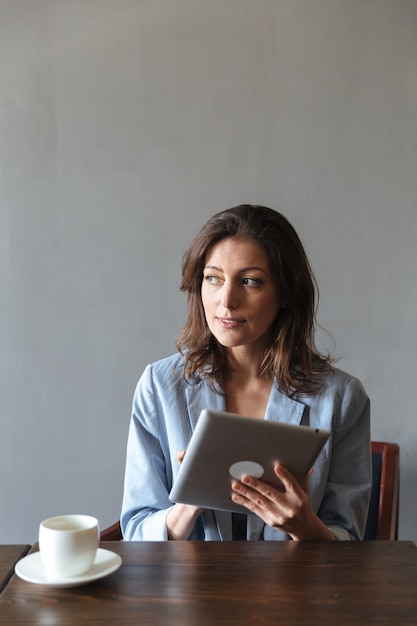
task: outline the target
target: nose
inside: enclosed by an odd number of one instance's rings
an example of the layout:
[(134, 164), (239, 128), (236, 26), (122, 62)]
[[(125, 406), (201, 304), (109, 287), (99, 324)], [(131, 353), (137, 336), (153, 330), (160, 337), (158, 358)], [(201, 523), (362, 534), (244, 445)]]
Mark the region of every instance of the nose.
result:
[(226, 281), (223, 285), (222, 289), (221, 300), (222, 306), (227, 309), (236, 309), (239, 305), (238, 288), (232, 283)]

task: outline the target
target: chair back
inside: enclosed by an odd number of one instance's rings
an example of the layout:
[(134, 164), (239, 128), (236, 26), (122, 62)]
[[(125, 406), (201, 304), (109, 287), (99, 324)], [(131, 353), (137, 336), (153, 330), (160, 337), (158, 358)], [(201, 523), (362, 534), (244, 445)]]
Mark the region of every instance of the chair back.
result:
[(396, 443), (380, 442), (373, 441), (372, 446), (372, 469), (373, 475), (371, 496), (367, 522), (364, 538), (366, 540), (398, 540), (399, 491), (399, 447)]
[(123, 539), (119, 520), (113, 524), (105, 529), (100, 533), (100, 541), (119, 541)]

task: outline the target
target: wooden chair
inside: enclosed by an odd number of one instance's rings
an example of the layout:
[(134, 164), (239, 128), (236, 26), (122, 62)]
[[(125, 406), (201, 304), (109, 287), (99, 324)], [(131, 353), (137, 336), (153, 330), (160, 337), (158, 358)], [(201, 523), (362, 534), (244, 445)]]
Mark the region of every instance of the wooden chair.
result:
[(370, 504), (364, 540), (394, 540), (398, 539), (399, 493), (399, 445), (392, 443), (373, 441), (372, 446), (372, 464), (373, 478)]
[(100, 541), (119, 541), (123, 539), (120, 525), (120, 521), (118, 521), (113, 524), (105, 529), (100, 533)]
[[(399, 446), (393, 443), (381, 442), (372, 442), (372, 462), (373, 478), (370, 504), (364, 540), (393, 540), (398, 539), (399, 489)], [(119, 520), (101, 532), (100, 541), (118, 541), (123, 539)]]

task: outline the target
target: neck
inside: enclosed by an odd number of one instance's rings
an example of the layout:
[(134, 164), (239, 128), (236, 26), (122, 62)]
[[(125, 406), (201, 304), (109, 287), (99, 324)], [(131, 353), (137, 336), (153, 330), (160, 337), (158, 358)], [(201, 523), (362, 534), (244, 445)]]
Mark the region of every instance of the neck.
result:
[(226, 365), (224, 374), (225, 380), (233, 380), (243, 384), (248, 381), (252, 380), (259, 379), (259, 369), (263, 355), (259, 350), (253, 351), (248, 346), (244, 346), (226, 350)]

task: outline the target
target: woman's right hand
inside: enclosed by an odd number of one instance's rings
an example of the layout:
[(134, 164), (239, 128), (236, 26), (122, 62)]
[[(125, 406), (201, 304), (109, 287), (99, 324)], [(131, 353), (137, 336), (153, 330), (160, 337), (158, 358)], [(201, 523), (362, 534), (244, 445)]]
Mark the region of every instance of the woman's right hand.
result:
[[(167, 515), (166, 522), (169, 540), (187, 540), (189, 537), (193, 529), (197, 519), (204, 509), (200, 507), (188, 504), (176, 503), (170, 510)], [(176, 457), (179, 464), (182, 464), (186, 451), (182, 450), (177, 452)]]

